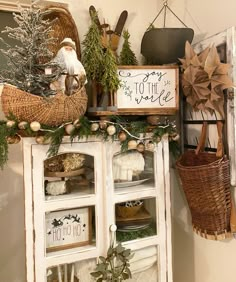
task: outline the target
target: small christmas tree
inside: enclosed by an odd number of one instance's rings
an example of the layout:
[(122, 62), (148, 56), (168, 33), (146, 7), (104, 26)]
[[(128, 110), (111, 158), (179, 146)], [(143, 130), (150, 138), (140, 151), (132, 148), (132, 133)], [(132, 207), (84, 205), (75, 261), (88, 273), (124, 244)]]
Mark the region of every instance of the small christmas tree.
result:
[(116, 92), (120, 85), (120, 81), (118, 77), (116, 59), (113, 52), (112, 51), (110, 46), (108, 45), (105, 53), (103, 63), (104, 61), (104, 72), (102, 76), (101, 83), (103, 87), (104, 91), (108, 92), (110, 97), (110, 105), (111, 107), (116, 106), (116, 100), (115, 98)]
[[(52, 21), (44, 20), (44, 17), (50, 12), (41, 10), (34, 5), (30, 5), (32, 7), (25, 9), (19, 6), (19, 13), (13, 13), (14, 20), (17, 25), (15, 28), (7, 27), (1, 32), (8, 33), (8, 37), (9, 37), (17, 41), (20, 44), (12, 47), (6, 43), (2, 38), (1, 40), (6, 44), (6, 49), (1, 49), (1, 51), (7, 58), (7, 68), (1, 71), (0, 76), (0, 80), (13, 85), (24, 91), (41, 96), (48, 96), (56, 93), (50, 89), (50, 83), (59, 77), (61, 71), (60, 67), (54, 62), (52, 62), (53, 54), (47, 47), (55, 43), (55, 39), (51, 37), (52, 31)], [(47, 69), (51, 70), (48, 74), (46, 71)]]
[(131, 45), (129, 41), (130, 35), (127, 29), (123, 33), (124, 42), (122, 48), (121, 53), (120, 51), (120, 56), (119, 61), (120, 65), (137, 65), (138, 63), (137, 59), (134, 53), (131, 49)]
[(103, 65), (103, 60), (104, 52), (101, 39), (101, 35), (97, 25), (96, 22), (96, 13), (93, 13), (91, 19), (92, 19), (91, 24), (83, 42), (82, 43), (83, 47), (82, 56), (82, 62), (85, 69), (88, 80), (92, 81), (93, 101), (93, 107), (97, 107), (97, 96), (98, 84), (101, 80), (102, 75), (104, 66)]

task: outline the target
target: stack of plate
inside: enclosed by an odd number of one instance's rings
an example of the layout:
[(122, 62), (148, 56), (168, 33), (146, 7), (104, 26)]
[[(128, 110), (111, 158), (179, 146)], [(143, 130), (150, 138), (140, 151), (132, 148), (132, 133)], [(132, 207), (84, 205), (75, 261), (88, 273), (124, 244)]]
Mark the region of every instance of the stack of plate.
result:
[(137, 231), (145, 229), (149, 227), (151, 222), (151, 216), (147, 210), (143, 207), (138, 213), (131, 217), (125, 218), (121, 218), (123, 217), (116, 216), (116, 224), (118, 228), (118, 231), (126, 232), (130, 232)]

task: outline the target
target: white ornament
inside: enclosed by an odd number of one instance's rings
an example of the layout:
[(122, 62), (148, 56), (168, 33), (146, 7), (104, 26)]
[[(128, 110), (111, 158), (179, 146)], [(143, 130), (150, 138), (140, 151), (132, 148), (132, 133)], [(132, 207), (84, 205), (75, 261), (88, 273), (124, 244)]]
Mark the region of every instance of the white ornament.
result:
[(99, 129), (99, 124), (97, 123), (92, 123), (91, 126), (91, 131), (95, 132), (96, 131)]
[(109, 125), (107, 128), (107, 133), (111, 136), (115, 134), (116, 132), (116, 127), (113, 125)]
[(41, 126), (39, 122), (35, 121), (34, 121), (30, 123), (30, 127), (32, 131), (36, 132), (40, 130), (41, 128)]
[(128, 149), (136, 149), (137, 147), (137, 141), (135, 140), (130, 140), (128, 143)]
[(76, 127), (72, 124), (69, 124), (65, 126), (65, 130), (68, 135), (70, 135), (75, 128)]
[(18, 123), (18, 128), (22, 130), (26, 129), (26, 128), (28, 124), (28, 122), (24, 121), (22, 121)]
[(13, 127), (16, 123), (16, 122), (12, 120), (8, 120), (6, 123), (6, 126), (9, 128)]

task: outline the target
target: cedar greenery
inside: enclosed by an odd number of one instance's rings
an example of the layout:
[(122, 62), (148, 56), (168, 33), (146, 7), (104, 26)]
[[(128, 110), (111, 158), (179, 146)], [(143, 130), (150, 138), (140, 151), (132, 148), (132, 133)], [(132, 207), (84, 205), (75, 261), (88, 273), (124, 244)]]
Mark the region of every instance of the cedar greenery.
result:
[(121, 52), (120, 51), (119, 64), (122, 65), (137, 65), (138, 63), (137, 59), (134, 52), (131, 49), (131, 45), (129, 41), (130, 35), (128, 31), (129, 30), (124, 30), (123, 35), (124, 41)]
[[(48, 48), (48, 46), (55, 44), (55, 39), (51, 37), (52, 31), (52, 25), (53, 21), (44, 20), (45, 17), (50, 11), (43, 11), (32, 4), (29, 8), (23, 8), (19, 5), (19, 13), (13, 13), (13, 18), (17, 25), (15, 28), (7, 27), (1, 32), (7, 33), (8, 37), (14, 39), (17, 44), (13, 47), (9, 46), (1, 37), (1, 41), (5, 44), (5, 48), (0, 50), (7, 59), (7, 68), (2, 70), (0, 74), (0, 80), (13, 85), (24, 91), (41, 96), (47, 96), (55, 94), (55, 91), (50, 89), (50, 83), (59, 77), (61, 70), (60, 66), (52, 61), (53, 57), (53, 53)], [(49, 75), (44, 73), (46, 68), (53, 69), (52, 74)]]

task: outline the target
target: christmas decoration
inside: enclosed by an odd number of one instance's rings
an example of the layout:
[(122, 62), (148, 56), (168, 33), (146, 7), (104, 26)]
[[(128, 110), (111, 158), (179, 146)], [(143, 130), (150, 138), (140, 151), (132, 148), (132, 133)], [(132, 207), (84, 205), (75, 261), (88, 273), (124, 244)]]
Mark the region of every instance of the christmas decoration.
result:
[(201, 110), (210, 112), (217, 111), (224, 118), (224, 112), (223, 108), (224, 100), (223, 90), (233, 86), (232, 82), (228, 75), (229, 65), (221, 63), (215, 46), (206, 48), (203, 52), (198, 55), (195, 52), (189, 42), (186, 42), (185, 49), (185, 59), (180, 59), (183, 68), (182, 83), (183, 91), (187, 101), (196, 111)]
[(126, 134), (124, 131), (120, 131), (118, 135), (118, 139), (122, 142), (126, 140), (127, 139), (127, 135)]
[(69, 124), (65, 126), (65, 132), (69, 135), (72, 133), (75, 128), (76, 127), (72, 124)]
[(99, 123), (100, 130), (101, 129), (103, 130), (107, 128), (107, 122), (105, 120), (101, 120)]
[(91, 20), (91, 24), (83, 42), (82, 43), (83, 48), (82, 53), (82, 63), (85, 69), (88, 80), (91, 81), (92, 85), (92, 99), (93, 107), (97, 108), (97, 84), (101, 81), (101, 77), (103, 72), (103, 48), (101, 40), (100, 32), (96, 23), (96, 14), (92, 12)]
[(83, 42), (82, 43), (83, 47), (82, 56), (82, 62), (84, 66), (88, 79), (91, 83), (92, 88), (92, 110), (96, 111), (98, 106), (102, 103), (105, 94), (109, 94), (109, 99), (108, 106), (111, 106), (110, 110), (115, 110), (116, 102), (115, 94), (120, 84), (117, 71), (117, 66), (116, 59), (113, 53), (109, 44), (107, 44), (105, 48), (103, 47), (101, 33), (97, 24), (97, 14), (94, 10), (90, 13), (91, 17), (91, 24)]
[(15, 126), (16, 122), (12, 120), (8, 120), (6, 123), (6, 126), (10, 128), (11, 127)]
[[(26, 128), (19, 131), (19, 125), (23, 122), (19, 122), (14, 116), (9, 116), (7, 121), (0, 121), (0, 167), (3, 168), (8, 159), (8, 141), (14, 144), (13, 139), (17, 137), (18, 142), (20, 135), (34, 137), (38, 144), (49, 144), (48, 157), (56, 156), (65, 135), (69, 135), (72, 143), (75, 138), (79, 139), (82, 138), (88, 138), (88, 136), (96, 136), (105, 141), (109, 139), (114, 140), (119, 140), (121, 145), (121, 151), (125, 151), (129, 149), (134, 149), (143, 150), (143, 144), (145, 144), (146, 149), (151, 150), (155, 149), (155, 143), (159, 142), (164, 135), (168, 134), (170, 147), (173, 153), (177, 155), (178, 151), (177, 141), (174, 141), (179, 138), (174, 122), (169, 122), (167, 118), (166, 118), (164, 123), (152, 126), (145, 122), (136, 121), (128, 122), (117, 116), (110, 117), (110, 120), (95, 120), (97, 121), (90, 120), (86, 117), (81, 117), (78, 122), (80, 126), (75, 128), (74, 123), (67, 123), (63, 124), (58, 127), (51, 127), (47, 125), (41, 124), (36, 121), (30, 124), (26, 124)], [(15, 121), (15, 125), (12, 127), (8, 127), (6, 122), (10, 120)], [(102, 129), (99, 125), (103, 123), (104, 127)], [(146, 143), (150, 141), (152, 143)]]
[(109, 136), (110, 134), (110, 136), (115, 134), (116, 133), (116, 129), (114, 125), (109, 125), (107, 128), (107, 132)]
[[(52, 61), (53, 54), (48, 48), (49, 45), (53, 45), (55, 40), (51, 35), (52, 33), (52, 22), (48, 20), (44, 20), (44, 18), (50, 11), (42, 11), (33, 4), (29, 8), (24, 9), (19, 6), (19, 13), (13, 13), (13, 18), (17, 25), (15, 28), (7, 27), (2, 31), (8, 34), (9, 37), (15, 40), (19, 43), (13, 47), (9, 46), (2, 38), (1, 41), (5, 42), (6, 49), (1, 49), (0, 51), (7, 57), (7, 68), (0, 72), (0, 79), (3, 81), (13, 85), (24, 91), (41, 96), (47, 96), (55, 94), (55, 91), (51, 90), (49, 86), (51, 82), (57, 79), (61, 71), (60, 67), (56, 63)], [(48, 68), (54, 70), (49, 74), (44, 71)]]
[(136, 149), (137, 145), (137, 141), (135, 140), (130, 140), (128, 143), (128, 148), (129, 150), (134, 149)]
[(131, 49), (131, 46), (129, 41), (130, 35), (128, 31), (129, 30), (124, 30), (123, 34), (124, 42), (120, 53), (119, 60), (119, 64), (122, 65), (137, 65), (138, 63), (137, 59), (134, 53)]
[(36, 132), (40, 130), (41, 126), (39, 122), (35, 121), (34, 121), (30, 123), (30, 127), (32, 131)]
[(27, 128), (28, 124), (28, 123), (24, 121), (20, 121), (22, 122), (19, 122), (18, 127), (19, 129), (23, 130)]
[(137, 146), (137, 151), (142, 152), (144, 152), (145, 148), (145, 145), (143, 143), (139, 143)]
[(124, 248), (120, 242), (116, 247), (112, 245), (108, 249), (107, 253), (107, 257), (103, 257), (101, 256), (99, 257), (99, 261), (94, 272), (90, 273), (92, 277), (96, 279), (97, 282), (102, 281), (109, 281), (107, 282), (116, 281), (121, 281), (126, 280), (132, 277), (130, 269), (130, 265), (129, 261), (133, 256), (130, 249), (128, 249)]
[(99, 124), (97, 123), (92, 123), (91, 126), (91, 131), (94, 132), (98, 130), (99, 128)]
[(150, 140), (146, 147), (146, 149), (150, 151), (154, 151), (155, 146), (153, 142), (151, 141)]
[(58, 91), (62, 91), (68, 96), (69, 96), (75, 93), (82, 87), (83, 87), (86, 82), (86, 75), (85, 70), (83, 66), (77, 57), (76, 50), (76, 46), (74, 41), (70, 38), (64, 38), (60, 44), (59, 49), (53, 61), (60, 65), (62, 72), (58, 80), (54, 82), (50, 85), (51, 89), (54, 89)]
[[(101, 84), (103, 87), (104, 91), (108, 93), (109, 97), (109, 106), (110, 110), (115, 109), (116, 111), (116, 96), (115, 98), (116, 92), (120, 85), (120, 81), (118, 77), (117, 67), (116, 60), (110, 47), (111, 46), (107, 46), (105, 54), (104, 52), (104, 60), (103, 58), (104, 65), (104, 69), (103, 74), (101, 80)], [(112, 108), (115, 107), (114, 109)]]

